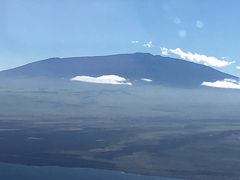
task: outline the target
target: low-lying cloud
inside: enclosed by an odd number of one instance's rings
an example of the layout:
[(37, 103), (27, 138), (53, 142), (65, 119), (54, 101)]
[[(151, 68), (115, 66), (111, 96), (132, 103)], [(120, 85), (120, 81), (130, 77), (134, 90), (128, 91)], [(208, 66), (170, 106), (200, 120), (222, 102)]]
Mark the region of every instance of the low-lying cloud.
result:
[(127, 81), (125, 78), (115, 75), (103, 75), (98, 77), (84, 76), (77, 76), (70, 79), (73, 81), (78, 81), (92, 83), (108, 84), (121, 85), (132, 85), (132, 83)]
[(240, 82), (234, 79), (225, 79), (221, 81), (219, 80), (220, 81), (210, 82), (204, 82), (200, 85), (206, 86), (220, 88), (227, 88), (236, 89), (240, 89)]
[(225, 60), (219, 59), (215, 57), (211, 56), (207, 56), (202, 54), (187, 52), (185, 52), (179, 48), (173, 49), (161, 48), (162, 54), (163, 55), (173, 54), (176, 55), (185, 60), (191, 61), (191, 62), (203, 64), (207, 66), (218, 67), (223, 67), (229, 65), (234, 62), (230, 62)]
[(170, 54), (168, 54), (168, 49), (164, 47), (160, 47), (162, 55), (166, 56)]

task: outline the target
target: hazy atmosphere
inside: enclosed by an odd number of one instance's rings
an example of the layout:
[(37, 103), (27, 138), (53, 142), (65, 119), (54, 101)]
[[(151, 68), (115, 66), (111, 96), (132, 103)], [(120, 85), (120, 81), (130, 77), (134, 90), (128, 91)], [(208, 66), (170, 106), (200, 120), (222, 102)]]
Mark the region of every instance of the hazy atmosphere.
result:
[(63, 180), (182, 180), (240, 180), (240, 110), (240, 54), (238, 49), (240, 46), (239, 1), (216, 0), (206, 1), (184, 0), (99, 0), (78, 1), (74, 0), (62, 1), (50, 0), (0, 0), (0, 151), (0, 180), (50, 180), (54, 179)]

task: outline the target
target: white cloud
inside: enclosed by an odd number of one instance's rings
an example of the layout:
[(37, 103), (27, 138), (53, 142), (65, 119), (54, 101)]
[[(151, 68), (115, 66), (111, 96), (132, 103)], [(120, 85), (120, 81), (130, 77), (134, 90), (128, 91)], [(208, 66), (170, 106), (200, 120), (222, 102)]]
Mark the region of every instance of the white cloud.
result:
[(202, 27), (203, 29), (204, 23), (202, 21), (198, 20), (197, 19), (195, 26), (196, 24), (196, 27), (201, 29)]
[(179, 48), (173, 49), (169, 49), (165, 48), (164, 51), (168, 51), (166, 52), (174, 54), (176, 55), (185, 60), (186, 60), (197, 63), (203, 64), (207, 66), (219, 67), (223, 67), (231, 64), (234, 62), (230, 62), (216, 58), (217, 57), (208, 56), (196, 53), (186, 52), (183, 51)]
[(178, 33), (179, 37), (183, 38), (186, 37), (187, 33), (186, 30), (180, 30)]
[(170, 54), (168, 54), (168, 49), (164, 47), (160, 47), (162, 55), (166, 56)]
[(177, 17), (175, 17), (173, 21), (174, 24), (181, 24), (181, 19)]
[(144, 48), (145, 47), (151, 48), (152, 46), (152, 41), (148, 41), (150, 42), (143, 44)]
[(148, 82), (152, 82), (152, 80), (147, 78), (143, 78), (140, 80)]
[(132, 44), (136, 44), (140, 42), (137, 40), (132, 40), (131, 42)]
[(204, 82), (200, 85), (206, 86), (220, 88), (225, 88), (236, 89), (240, 89), (240, 82), (234, 79), (225, 79), (221, 81), (209, 82)]
[(235, 66), (237, 67), (235, 68), (240, 70), (240, 66)]
[(85, 76), (77, 76), (70, 79), (73, 81), (79, 81), (93, 83), (109, 84), (120, 85), (132, 85), (132, 83), (130, 82), (126, 82), (128, 81), (124, 78), (116, 75), (104, 75), (102, 76), (97, 77)]

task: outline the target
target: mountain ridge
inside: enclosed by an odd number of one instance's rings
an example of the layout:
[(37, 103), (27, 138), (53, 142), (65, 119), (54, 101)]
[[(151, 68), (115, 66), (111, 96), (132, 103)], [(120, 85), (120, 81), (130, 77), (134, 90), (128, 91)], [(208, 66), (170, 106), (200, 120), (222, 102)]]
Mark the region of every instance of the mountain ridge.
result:
[(167, 57), (163, 57), (159, 55), (153, 55), (149, 53), (141, 53), (137, 52), (132, 54), (118, 54), (103, 56), (85, 56), (81, 57), (51, 58), (34, 62), (8, 70), (0, 71), (0, 77), (27, 77), (31, 78), (38, 77), (44, 77), (57, 79), (61, 78), (66, 80), (80, 75), (96, 77), (104, 75), (117, 75), (133, 81), (139, 80), (142, 78), (147, 78), (153, 80), (153, 83), (172, 86), (195, 87), (200, 85), (204, 81), (211, 81), (222, 80), (226, 78), (237, 79), (237, 77), (217, 70), (211, 67), (179, 59)]

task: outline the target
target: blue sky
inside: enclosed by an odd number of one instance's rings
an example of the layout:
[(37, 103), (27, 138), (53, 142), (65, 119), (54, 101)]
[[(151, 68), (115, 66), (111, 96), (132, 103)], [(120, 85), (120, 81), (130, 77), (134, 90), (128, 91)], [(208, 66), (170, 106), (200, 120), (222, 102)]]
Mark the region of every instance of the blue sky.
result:
[[(165, 55), (173, 57), (184, 58), (188, 60), (208, 65), (225, 72), (240, 76), (240, 71), (235, 67), (240, 66), (240, 25), (239, 21), (240, 17), (240, 1), (232, 0), (212, 0), (210, 1), (182, 0), (93, 0), (21, 0), (0, 0), (0, 70), (11, 68), (31, 62), (52, 57), (61, 57), (95, 55), (101, 55), (121, 53), (146, 52), (162, 55), (161, 48), (166, 48)], [(216, 61), (217, 65), (211, 62)]]

